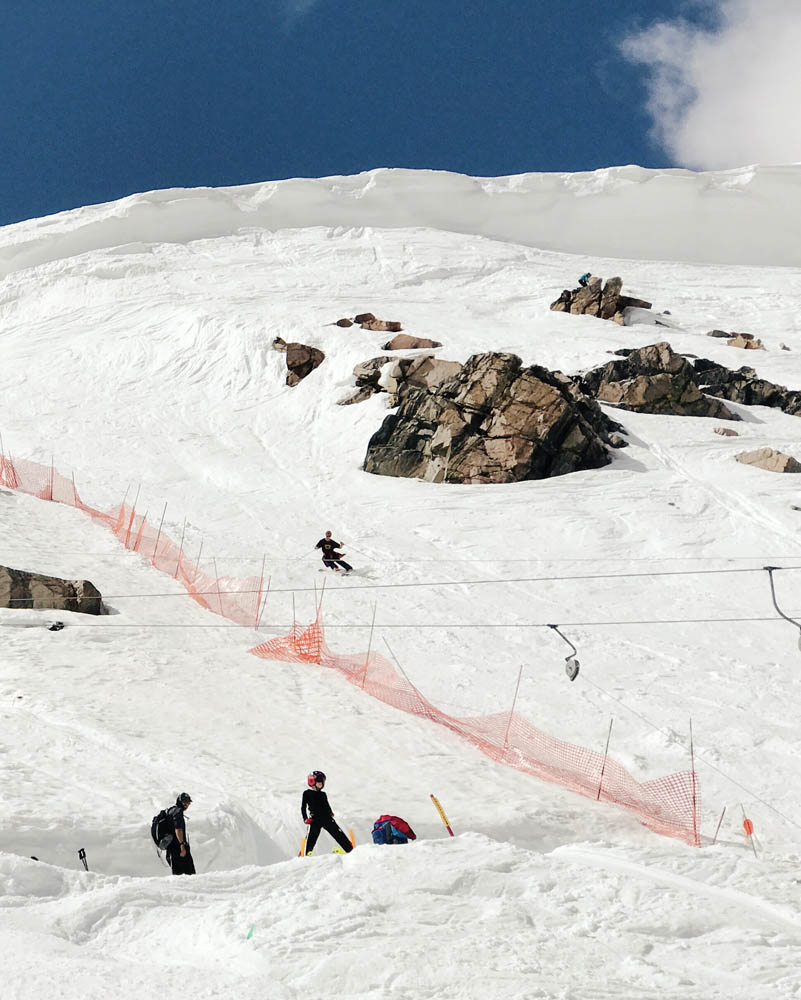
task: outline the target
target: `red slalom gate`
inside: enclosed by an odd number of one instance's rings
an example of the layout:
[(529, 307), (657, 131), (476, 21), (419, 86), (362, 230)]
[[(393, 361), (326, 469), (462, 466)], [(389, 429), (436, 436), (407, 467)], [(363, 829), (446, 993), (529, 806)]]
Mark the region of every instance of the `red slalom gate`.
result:
[(699, 801), (697, 777), (692, 771), (680, 772), (646, 782), (639, 782), (624, 768), (606, 754), (568, 743), (539, 730), (518, 714), (501, 713), (467, 718), (455, 718), (436, 708), (384, 657), (377, 653), (350, 655), (333, 654), (326, 644), (320, 615), (306, 628), (295, 624), (287, 636), (272, 639), (249, 650), (259, 658), (315, 664), (336, 669), (350, 682), (384, 703), (444, 726), (468, 741), (494, 760), (585, 796), (610, 802), (631, 812), (644, 825), (658, 834), (678, 838), (693, 846), (700, 845), (697, 825)]

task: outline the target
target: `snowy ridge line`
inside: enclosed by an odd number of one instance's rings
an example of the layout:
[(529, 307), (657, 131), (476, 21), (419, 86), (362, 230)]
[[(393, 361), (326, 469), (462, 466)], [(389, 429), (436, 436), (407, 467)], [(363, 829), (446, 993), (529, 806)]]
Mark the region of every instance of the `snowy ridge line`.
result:
[(801, 228), (801, 164), (778, 166), (757, 166), (699, 173), (682, 169), (646, 169), (632, 164), (580, 173), (534, 173), (488, 178), (434, 170), (376, 169), (355, 175), (291, 179), (240, 186), (153, 191), (0, 228), (0, 276), (94, 251), (162, 243), (181, 244), (250, 232), (308, 228), (423, 228), (467, 234), (549, 250), (610, 258), (695, 261), (700, 263), (793, 266), (801, 265), (801, 246), (796, 235)]
[(73, 475), (69, 480), (50, 466), (27, 460), (15, 459), (0, 453), (0, 484), (38, 498), (76, 508), (108, 527), (126, 549), (140, 553), (157, 569), (171, 576), (183, 585), (190, 597), (207, 610), (226, 618), (239, 625), (255, 626), (261, 606), (263, 577), (232, 578), (212, 576), (200, 570), (198, 565), (183, 553), (183, 540), (179, 546), (165, 533), (149, 524), (146, 515), (137, 515), (135, 509), (124, 501), (109, 513), (91, 507), (79, 497)]
[(459, 719), (440, 710), (424, 697), (405, 675), (401, 676), (389, 660), (375, 652), (353, 655), (333, 654), (326, 645), (321, 615), (318, 608), (316, 620), (304, 628), (295, 623), (288, 635), (269, 640), (248, 651), (259, 658), (318, 665), (338, 670), (346, 679), (369, 695), (397, 709), (446, 727), (495, 761), (587, 797), (619, 806), (633, 814), (644, 826), (658, 834), (679, 839), (692, 846), (700, 846), (698, 817), (700, 813), (700, 793), (695, 770), (675, 773), (643, 783), (639, 782), (621, 765), (605, 754), (562, 741), (533, 726), (516, 712), (503, 713)]

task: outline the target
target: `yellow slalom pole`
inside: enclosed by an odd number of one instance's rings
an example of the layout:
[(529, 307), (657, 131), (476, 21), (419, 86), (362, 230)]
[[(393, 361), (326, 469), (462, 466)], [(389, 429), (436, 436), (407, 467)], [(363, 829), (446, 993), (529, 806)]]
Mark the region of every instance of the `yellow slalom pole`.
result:
[(451, 837), (455, 836), (452, 830), (447, 817), (438, 799), (431, 792), (430, 797), (438, 811), (444, 825)]

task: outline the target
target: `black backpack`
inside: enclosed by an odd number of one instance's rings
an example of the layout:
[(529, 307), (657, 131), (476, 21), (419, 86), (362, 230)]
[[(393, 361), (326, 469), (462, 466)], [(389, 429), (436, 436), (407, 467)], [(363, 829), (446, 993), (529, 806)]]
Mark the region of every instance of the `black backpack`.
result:
[(167, 848), (174, 838), (174, 825), (172, 819), (168, 814), (168, 810), (161, 810), (158, 814), (153, 817), (151, 824), (151, 835), (154, 842), (159, 850), (163, 850)]

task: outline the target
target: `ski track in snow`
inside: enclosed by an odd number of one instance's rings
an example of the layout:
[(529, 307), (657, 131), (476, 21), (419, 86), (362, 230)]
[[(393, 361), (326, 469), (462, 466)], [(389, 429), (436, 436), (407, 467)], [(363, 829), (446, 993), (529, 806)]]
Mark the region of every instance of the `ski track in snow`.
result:
[[(767, 445), (801, 456), (801, 421), (770, 409), (739, 407), (738, 439), (719, 439), (712, 420), (608, 412), (625, 426), (630, 443), (606, 469), (513, 486), (459, 487), (369, 476), (360, 471), (367, 442), (387, 412), (385, 395), (345, 408), (354, 364), (380, 354), (386, 335), (328, 325), (365, 309), (443, 344), (438, 357), (462, 361), (478, 350), (500, 350), (568, 373), (606, 362), (615, 349), (667, 339), (679, 349), (801, 389), (801, 276), (786, 245), (773, 216), (794, 211), (778, 198), (797, 174), (762, 168), (741, 179), (754, 255), (719, 220), (734, 176), (621, 171), (541, 181), (554, 205), (525, 238), (503, 189), (536, 207), (537, 179), (486, 181), (404, 171), (208, 192), (158, 192), (0, 230), (0, 394), (5, 450), (72, 472), (86, 501), (106, 509), (139, 491), (138, 507), (178, 539), (186, 516), (186, 552), (231, 577), (258, 574), (265, 553), (272, 587), (259, 633), (222, 622), (77, 511), (0, 490), (4, 564), (95, 582), (115, 613), (95, 620), (60, 612), (67, 628), (50, 634), (41, 611), (0, 611), (0, 953), (5, 998), (86, 999), (180, 990), (196, 998), (563, 998), (567, 1000), (800, 997), (798, 649), (789, 623), (572, 626), (583, 672), (569, 685), (561, 639), (530, 623), (773, 616), (766, 574), (610, 578), (604, 574), (801, 564), (796, 480), (737, 465), (736, 452)], [(365, 651), (376, 605), (375, 650), (390, 647), (426, 698), (456, 716), (509, 710), (520, 664), (525, 666), (516, 710), (547, 733), (601, 751), (614, 717), (610, 754), (643, 780), (689, 767), (688, 720), (693, 720), (705, 847), (696, 850), (649, 833), (630, 816), (496, 764), (445, 730), (371, 700), (330, 670), (258, 660), (246, 651), (292, 623), (312, 620), (323, 582), (326, 638), (336, 652)], [(683, 247), (692, 239), (676, 184), (702, 188), (711, 232), (697, 245), (708, 264), (586, 258), (548, 249), (564, 222), (565, 248), (591, 253), (592, 192), (605, 197), (636, 257), (658, 246), (637, 224), (672, 207), (675, 218), (661, 245)], [(678, 328), (627, 327), (549, 312), (548, 304), (588, 266), (669, 311)], [(357, 831), (357, 852), (331, 857), (325, 833), (315, 858), (300, 860), (299, 794), (312, 767), (323, 767), (338, 822)], [(187, 826), (200, 873), (195, 879), (165, 879), (148, 837), (149, 817), (185, 787), (194, 799)], [(270, 347), (275, 336), (321, 347), (327, 360), (294, 390), (284, 386), (284, 357)], [(389, 851), (366, 844), (373, 820), (384, 811), (407, 817), (421, 840)], [(321, 576), (314, 543), (328, 527), (344, 540), (354, 579)], [(704, 334), (714, 327), (754, 332), (768, 350), (741, 353)], [(799, 615), (798, 572), (776, 574), (781, 606)], [(459, 837), (447, 839), (427, 796), (437, 792)], [(756, 825), (758, 859), (742, 835), (741, 801)], [(532, 578), (596, 575), (595, 579), (530, 582)], [(78, 871), (77, 848), (85, 847), (91, 872)], [(715, 847), (709, 845), (724, 804), (727, 814)], [(575, 192), (591, 199), (574, 219)]]

